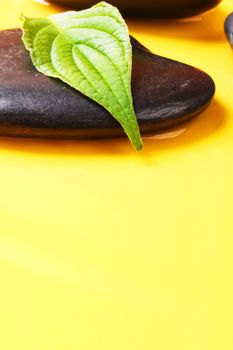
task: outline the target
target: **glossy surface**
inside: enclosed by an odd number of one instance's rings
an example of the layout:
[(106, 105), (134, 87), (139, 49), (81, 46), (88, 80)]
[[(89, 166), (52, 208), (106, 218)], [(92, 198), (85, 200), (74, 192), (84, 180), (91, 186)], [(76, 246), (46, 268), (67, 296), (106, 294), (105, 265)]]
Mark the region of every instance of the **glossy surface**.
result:
[[(233, 55), (223, 29), (225, 17), (232, 11), (232, 0), (222, 2), (218, 9), (188, 21), (157, 22), (129, 21), (130, 32), (145, 45), (158, 54), (197, 66), (213, 76), (217, 86), (216, 97), (208, 109), (194, 121), (168, 134), (161, 134), (144, 140), (145, 148), (139, 155), (132, 149), (127, 140), (75, 142), (49, 142), (0, 139), (0, 281), (0, 348), (4, 350), (143, 350), (220, 350), (232, 350), (233, 346), (233, 289), (232, 270), (233, 230), (232, 209), (233, 187)], [(17, 0), (1, 1), (0, 28), (18, 27), (18, 13), (22, 11)], [(26, 2), (23, 12), (30, 17), (54, 12), (54, 7)]]
[[(104, 108), (57, 79), (52, 79), (39, 73), (31, 63), (31, 59), (22, 42), (22, 32), (18, 29), (12, 30), (0, 31), (0, 135), (9, 136), (16, 136), (54, 138), (76, 138), (87, 139), (113, 137), (125, 135), (122, 127)], [(213, 80), (205, 73), (197, 69), (169, 59), (154, 55), (133, 38), (131, 38), (133, 50), (132, 90), (134, 101), (135, 110), (140, 128), (142, 134), (154, 133), (155, 131), (168, 128), (189, 120), (202, 111), (208, 106), (215, 92), (215, 86)]]
[(225, 22), (224, 26), (226, 35), (228, 40), (229, 40), (230, 45), (233, 47), (233, 13), (232, 13), (228, 15)]
[[(113, 5), (117, 6), (125, 15), (141, 16), (160, 17), (176, 17), (191, 16), (205, 11), (216, 6), (221, 0), (142, 0), (110, 0), (109, 2)], [(95, 0), (50, 0), (53, 2), (70, 6), (75, 7), (80, 9), (89, 7), (95, 5), (97, 1)]]

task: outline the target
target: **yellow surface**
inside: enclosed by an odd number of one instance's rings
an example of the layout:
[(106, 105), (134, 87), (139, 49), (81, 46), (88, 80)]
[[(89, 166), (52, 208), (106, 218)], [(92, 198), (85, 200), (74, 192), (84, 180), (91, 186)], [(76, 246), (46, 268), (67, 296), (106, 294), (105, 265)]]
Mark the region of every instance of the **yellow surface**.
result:
[[(233, 207), (233, 54), (223, 34), (223, 22), (226, 15), (233, 9), (232, 0), (226, 0), (215, 10), (188, 20), (162, 22), (158, 21), (129, 21), (130, 31), (145, 45), (157, 53), (194, 65), (208, 72), (215, 80), (217, 87), (216, 97), (210, 107), (194, 121), (168, 133), (145, 139), (145, 150), (138, 155), (126, 140), (79, 142), (50, 142), (0, 139), (0, 350), (7, 350), (200, 350), (233, 350)], [(23, 11), (28, 16), (46, 15), (61, 9), (27, 0), (23, 3), (17, 0), (0, 0), (0, 29), (18, 26), (18, 14)]]

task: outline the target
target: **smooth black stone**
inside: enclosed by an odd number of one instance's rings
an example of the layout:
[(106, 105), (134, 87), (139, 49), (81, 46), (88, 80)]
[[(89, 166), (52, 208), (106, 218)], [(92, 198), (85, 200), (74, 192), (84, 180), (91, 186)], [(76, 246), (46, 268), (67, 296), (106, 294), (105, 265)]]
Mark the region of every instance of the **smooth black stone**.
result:
[[(198, 14), (208, 10), (214, 7), (222, 1), (220, 0), (142, 0), (109, 0), (108, 2), (115, 6), (119, 8), (124, 15), (133, 16), (138, 16), (161, 17), (165, 18), (190, 16)], [(70, 6), (74, 8), (80, 9), (87, 8), (96, 4), (98, 2), (95, 0), (50, 0), (52, 1), (61, 4)]]
[(225, 26), (225, 31), (227, 38), (229, 42), (233, 49), (233, 13), (232, 13), (226, 18), (224, 28)]
[[(58, 138), (97, 138), (114, 137), (124, 135), (123, 129), (115, 119), (102, 107), (72, 88), (57, 79), (50, 78), (39, 73), (32, 64), (28, 53), (24, 48), (21, 38), (21, 30), (8, 30), (0, 32), (0, 135), (11, 136)], [(190, 120), (195, 115), (207, 107), (214, 95), (215, 87), (213, 80), (206, 74), (199, 70), (184, 64), (152, 54), (132, 37), (133, 53), (132, 90), (134, 99), (135, 109), (142, 134), (151, 133), (177, 125), (184, 121)]]

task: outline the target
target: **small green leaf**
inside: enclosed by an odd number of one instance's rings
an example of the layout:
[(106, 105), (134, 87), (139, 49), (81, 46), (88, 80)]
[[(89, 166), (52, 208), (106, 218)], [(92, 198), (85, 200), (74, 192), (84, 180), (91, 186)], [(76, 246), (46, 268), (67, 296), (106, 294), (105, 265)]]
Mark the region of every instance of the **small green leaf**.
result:
[(71, 11), (49, 16), (48, 18), (35, 18), (31, 19), (23, 17), (23, 39), (25, 46), (30, 52), (33, 63), (37, 70), (48, 76), (60, 79), (107, 109), (112, 115), (121, 124), (133, 145), (137, 150), (141, 150), (143, 146), (134, 110), (131, 89), (132, 51), (127, 27), (117, 8), (104, 2), (100, 3), (89, 9), (77, 12)]

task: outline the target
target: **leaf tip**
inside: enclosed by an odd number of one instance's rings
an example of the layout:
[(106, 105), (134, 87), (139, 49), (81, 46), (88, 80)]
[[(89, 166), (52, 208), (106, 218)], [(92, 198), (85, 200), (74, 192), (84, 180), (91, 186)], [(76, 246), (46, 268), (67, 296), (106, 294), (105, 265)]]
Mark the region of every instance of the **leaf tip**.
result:
[(24, 23), (26, 19), (26, 16), (22, 13), (20, 13), (19, 18), (20, 22)]
[(135, 144), (134, 145), (135, 149), (139, 152), (143, 149), (144, 146), (142, 140), (141, 140)]
[(110, 7), (113, 6), (108, 3), (104, 1), (102, 1), (98, 3), (94, 6), (97, 7)]

